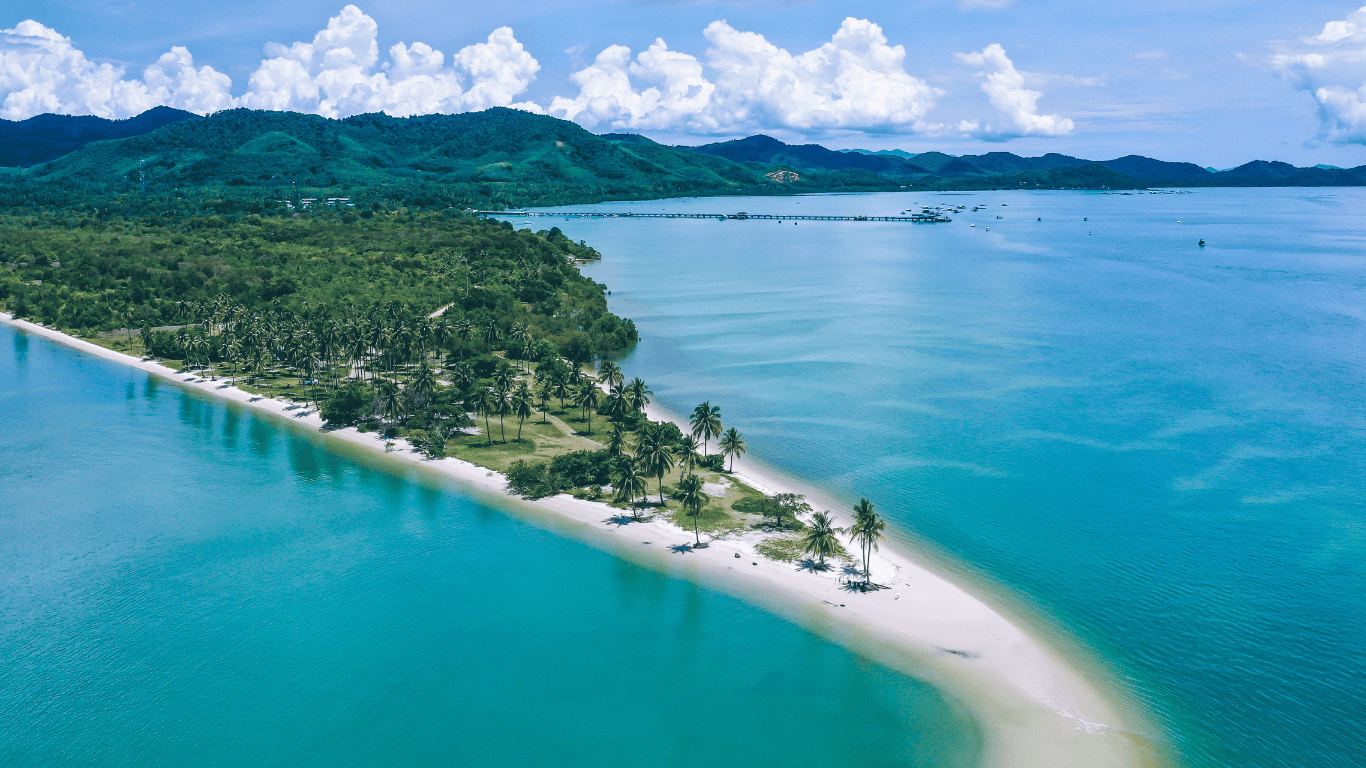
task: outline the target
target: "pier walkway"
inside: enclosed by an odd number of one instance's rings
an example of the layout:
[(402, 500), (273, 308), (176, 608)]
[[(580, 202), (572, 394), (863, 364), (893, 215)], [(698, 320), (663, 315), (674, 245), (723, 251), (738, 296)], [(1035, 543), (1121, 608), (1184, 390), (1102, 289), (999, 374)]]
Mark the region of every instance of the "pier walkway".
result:
[(818, 215), (751, 214), (744, 212), (729, 214), (678, 213), (595, 212), (476, 211), (470, 212), (479, 216), (594, 218), (658, 218), (736, 220), (821, 221), (865, 221), (919, 223), (944, 223), (952, 221), (948, 217), (935, 213), (914, 214), (907, 216), (852, 216)]

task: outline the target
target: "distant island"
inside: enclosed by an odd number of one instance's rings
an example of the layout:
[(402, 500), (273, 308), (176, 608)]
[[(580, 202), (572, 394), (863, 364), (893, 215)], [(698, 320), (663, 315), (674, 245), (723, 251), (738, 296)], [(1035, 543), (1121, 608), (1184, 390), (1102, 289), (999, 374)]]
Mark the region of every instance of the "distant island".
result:
[(347, 197), (347, 203), (434, 209), (491, 209), (670, 197), (918, 190), (1054, 189), (1136, 189), (1158, 186), (1357, 186), (1366, 184), (1366, 168), (1298, 167), (1278, 162), (1254, 161), (1226, 171), (1132, 155), (1100, 162), (1053, 153), (1031, 158), (1003, 152), (957, 157), (937, 152), (834, 150), (815, 144), (791, 145), (764, 135), (697, 146), (667, 146), (638, 134), (592, 134), (573, 122), (501, 107), (472, 113), (397, 118), (375, 113), (338, 120), (307, 114), (237, 109), (205, 116), (162, 107), (120, 122), (87, 116), (42, 115), (18, 122), (0, 120), (0, 208), (72, 203), (77, 196), (130, 194), (177, 199), (207, 196), (216, 200), (290, 201)]

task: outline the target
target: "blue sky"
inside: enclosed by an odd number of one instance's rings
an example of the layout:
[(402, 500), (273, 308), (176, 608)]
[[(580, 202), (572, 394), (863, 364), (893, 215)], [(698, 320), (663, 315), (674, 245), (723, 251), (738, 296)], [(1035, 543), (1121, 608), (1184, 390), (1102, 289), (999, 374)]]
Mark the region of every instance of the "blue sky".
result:
[(9, 0), (0, 11), (0, 115), (15, 120), (44, 110), (122, 117), (158, 102), (202, 111), (240, 105), (346, 114), (378, 108), (397, 114), (473, 109), (495, 104), (517, 104), (574, 119), (596, 132), (630, 130), (672, 143), (697, 143), (762, 132), (791, 141), (812, 140), (834, 147), (936, 149), (956, 154), (1003, 150), (1025, 155), (1057, 152), (1098, 159), (1133, 153), (1227, 168), (1254, 158), (1354, 166), (1366, 163), (1366, 19), (1352, 2), (1253, 3), (1203, 0), (1095, 3), (983, 0), (673, 2), (665, 0), (599, 0), (592, 2), (361, 2), (259, 1), (207, 4), (145, 0), (133, 2)]

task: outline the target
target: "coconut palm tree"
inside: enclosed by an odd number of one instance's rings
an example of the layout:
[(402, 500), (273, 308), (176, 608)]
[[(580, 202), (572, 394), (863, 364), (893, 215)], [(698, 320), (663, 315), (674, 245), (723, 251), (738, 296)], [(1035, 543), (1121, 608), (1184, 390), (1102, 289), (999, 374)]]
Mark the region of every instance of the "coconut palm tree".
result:
[(498, 395), (490, 388), (483, 388), (473, 393), (467, 403), (475, 413), (484, 417), (486, 422), (486, 428), (485, 433), (488, 444), (492, 446), (490, 416), (498, 409)]
[(695, 408), (689, 420), (693, 436), (702, 440), (703, 453), (705, 457), (707, 441), (721, 433), (722, 425), (719, 406), (713, 406), (708, 402), (704, 402)]
[(460, 359), (462, 362), (466, 346), (469, 340), (473, 335), (475, 330), (474, 324), (467, 318), (463, 318), (454, 324), (453, 333), (461, 340), (461, 350)]
[(629, 401), (626, 393), (620, 385), (614, 385), (607, 396), (604, 409), (609, 417), (615, 421), (620, 421), (627, 413), (631, 412)]
[(618, 470), (614, 482), (617, 500), (635, 506), (635, 499), (646, 495), (648, 491), (646, 483), (646, 476), (636, 461), (629, 457), (621, 457), (618, 461)]
[(817, 569), (826, 570), (826, 557), (832, 556), (838, 551), (839, 543), (837, 534), (844, 533), (843, 529), (834, 526), (833, 521), (828, 512), (817, 512), (812, 516), (810, 530), (801, 540), (802, 549), (809, 555), (814, 555), (818, 557)]
[(733, 461), (736, 456), (744, 454), (747, 450), (747, 445), (742, 436), (735, 427), (731, 427), (723, 433), (719, 442), (719, 446), (725, 456), (729, 457), (730, 461), (730, 471), (733, 472)]
[(696, 461), (698, 445), (697, 439), (690, 435), (684, 435), (680, 441), (678, 451), (681, 457), (685, 467), (685, 474), (691, 476)]
[(526, 418), (532, 414), (533, 395), (525, 381), (519, 381), (517, 386), (511, 394), (510, 401), (512, 413), (519, 418), (519, 423), (517, 437), (517, 442), (521, 442), (522, 427)]
[(863, 554), (864, 574), (864, 582), (866, 586), (870, 581), (870, 563), (871, 553), (878, 548), (878, 541), (884, 538), (883, 534), (886, 524), (875, 510), (875, 505), (865, 498), (854, 506), (855, 519), (853, 525), (847, 530), (851, 537), (851, 542), (857, 542)]
[(686, 514), (694, 519), (695, 545), (700, 545), (700, 538), (698, 526), (702, 507), (706, 504), (707, 499), (703, 490), (703, 484), (700, 477), (692, 474), (680, 480), (677, 491), (678, 497)]
[(558, 378), (552, 382), (552, 391), (555, 397), (559, 398), (561, 405), (561, 410), (564, 410), (566, 398), (570, 395), (571, 391), (567, 377), (565, 378)]
[(632, 412), (641, 413), (650, 402), (650, 395), (654, 394), (642, 379), (635, 377), (624, 387)]
[(512, 410), (511, 401), (511, 393), (508, 391), (501, 391), (495, 388), (493, 392), (494, 396), (494, 400), (493, 404), (500, 419), (500, 438), (502, 443), (506, 445), (505, 424), (505, 420), (506, 416), (511, 414)]
[(608, 445), (608, 450), (610, 454), (615, 456), (620, 455), (625, 444), (625, 438), (627, 430), (621, 422), (614, 422), (612, 425), (612, 430)]
[(624, 375), (621, 370), (616, 364), (609, 360), (605, 360), (599, 365), (598, 376), (598, 380), (609, 388), (621, 385), (624, 379)]
[(658, 478), (661, 507), (664, 503), (662, 485), (664, 476), (672, 469), (675, 463), (675, 457), (670, 445), (660, 434), (657, 430), (650, 429), (642, 432), (637, 449), (637, 457), (646, 471)]
[(392, 423), (397, 422), (403, 413), (403, 400), (400, 389), (396, 383), (386, 380), (381, 380), (378, 386), (379, 394), (377, 403), (379, 412)]
[(596, 408), (599, 402), (599, 389), (590, 382), (583, 382), (576, 393), (575, 404), (581, 407), (587, 421), (587, 433), (592, 435), (592, 413)]
[(510, 367), (500, 367), (493, 375), (494, 388), (501, 394), (506, 394), (510, 392), (516, 379), (516, 376)]
[(540, 409), (542, 412), (542, 424), (548, 423), (548, 405), (552, 395), (553, 384), (545, 380), (535, 390), (536, 397), (540, 404)]
[(430, 396), (434, 389), (436, 384), (435, 373), (425, 359), (419, 365), (410, 383), (410, 388), (418, 397), (423, 398)]

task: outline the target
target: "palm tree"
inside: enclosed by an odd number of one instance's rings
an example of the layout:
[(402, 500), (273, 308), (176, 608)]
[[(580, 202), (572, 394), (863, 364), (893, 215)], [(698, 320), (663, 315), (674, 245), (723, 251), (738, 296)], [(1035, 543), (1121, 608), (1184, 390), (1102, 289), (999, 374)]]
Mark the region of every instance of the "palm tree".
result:
[(501, 391), (496, 389), (493, 391), (494, 399), (493, 404), (500, 419), (500, 437), (503, 444), (507, 444), (505, 432), (505, 417), (511, 414), (512, 410), (510, 399), (511, 394), (507, 391)]
[(722, 433), (722, 425), (719, 406), (713, 406), (708, 402), (704, 402), (695, 408), (689, 420), (693, 436), (701, 439), (703, 446), (703, 455), (706, 456), (706, 445), (708, 440)]
[(494, 373), (493, 378), (494, 385), (500, 394), (506, 394), (510, 392), (516, 377), (513, 371), (510, 367), (501, 367)]
[(654, 394), (642, 379), (635, 377), (624, 387), (630, 407), (634, 412), (638, 413), (643, 412), (645, 408), (651, 401), (649, 396)]
[(637, 447), (637, 457), (648, 472), (658, 477), (661, 507), (664, 503), (662, 485), (664, 476), (672, 469), (675, 463), (675, 457), (668, 442), (664, 440), (657, 430), (649, 430), (642, 433), (640, 441)]
[(379, 384), (378, 409), (384, 417), (392, 422), (397, 422), (403, 411), (403, 401), (398, 385), (391, 381), (383, 380)]
[(812, 517), (810, 530), (801, 541), (804, 551), (809, 555), (815, 555), (819, 558), (817, 568), (824, 571), (826, 567), (826, 557), (834, 555), (838, 550), (839, 542), (836, 534), (843, 533), (843, 529), (834, 526), (833, 521), (828, 512), (817, 512)]
[(697, 475), (689, 475), (680, 481), (677, 492), (686, 514), (694, 518), (695, 546), (700, 544), (700, 536), (698, 532), (698, 524), (702, 508), (707, 500), (703, 490), (702, 480)]
[(607, 415), (615, 421), (619, 421), (623, 417), (632, 410), (627, 395), (620, 385), (613, 385), (606, 399), (605, 408)]
[(611, 455), (620, 455), (625, 443), (626, 430), (624, 426), (621, 422), (614, 422), (612, 425), (612, 431), (608, 446), (608, 450)]
[(609, 387), (620, 386), (624, 379), (624, 375), (621, 370), (616, 364), (609, 360), (605, 360), (599, 365), (598, 380)]
[(467, 318), (463, 318), (456, 323), (453, 329), (454, 333), (461, 341), (461, 349), (460, 360), (463, 361), (463, 357), (466, 345), (473, 334), (475, 329), (474, 324)]
[(679, 446), (679, 452), (685, 466), (685, 473), (691, 477), (693, 468), (696, 462), (698, 443), (697, 439), (690, 435), (684, 435), (680, 441)]
[(735, 427), (731, 427), (722, 435), (718, 445), (726, 456), (730, 458), (730, 471), (733, 472), (733, 461), (736, 456), (744, 454), (747, 450), (747, 445), (742, 436)]
[(620, 457), (618, 464), (618, 473), (614, 480), (617, 499), (635, 507), (635, 498), (647, 495), (646, 476), (642, 472), (637, 462), (629, 457)]
[(519, 424), (517, 436), (517, 442), (521, 442), (522, 427), (526, 418), (530, 416), (532, 412), (533, 395), (525, 381), (520, 381), (511, 395), (510, 402), (512, 413), (519, 418)]
[(498, 394), (490, 388), (485, 388), (472, 393), (467, 405), (472, 407), (475, 413), (484, 417), (486, 422), (486, 437), (488, 444), (492, 446), (490, 416), (498, 410)]
[(864, 584), (868, 585), (870, 578), (870, 560), (872, 551), (876, 550), (878, 546), (878, 541), (882, 539), (886, 524), (875, 510), (873, 503), (864, 498), (853, 509), (855, 516), (855, 521), (848, 531), (851, 536), (851, 542), (858, 542), (863, 555), (864, 573)]
[(542, 424), (548, 423), (548, 404), (552, 394), (553, 384), (547, 381), (540, 384), (535, 391), (537, 399), (540, 403), (543, 419)]
[(599, 389), (590, 382), (584, 382), (579, 388), (576, 394), (575, 404), (582, 408), (587, 422), (587, 433), (592, 435), (592, 411), (597, 407), (599, 400)]
[(563, 411), (565, 405), (565, 401), (571, 392), (567, 378), (561, 378), (555, 380), (552, 384), (552, 388), (553, 394), (561, 401), (561, 411)]
[(428, 361), (422, 360), (410, 383), (411, 390), (420, 398), (426, 398), (431, 394), (435, 387), (435, 374), (433, 370), (427, 362)]
[(484, 330), (483, 334), (483, 338), (487, 345), (491, 348), (495, 345), (498, 340), (500, 335), (498, 326), (496, 322), (491, 320)]

